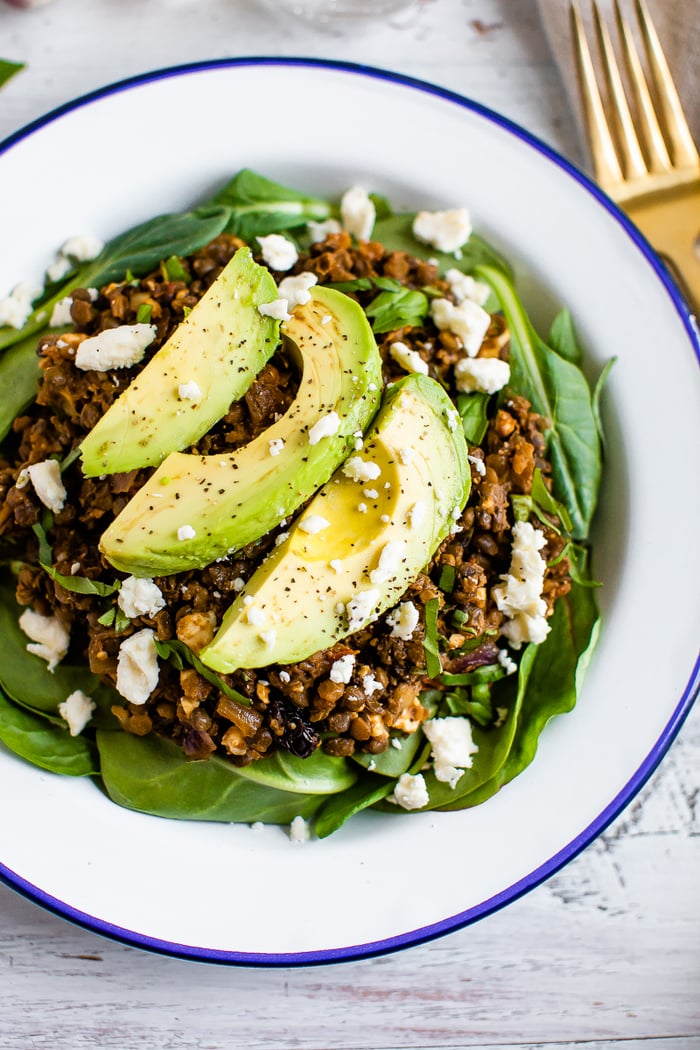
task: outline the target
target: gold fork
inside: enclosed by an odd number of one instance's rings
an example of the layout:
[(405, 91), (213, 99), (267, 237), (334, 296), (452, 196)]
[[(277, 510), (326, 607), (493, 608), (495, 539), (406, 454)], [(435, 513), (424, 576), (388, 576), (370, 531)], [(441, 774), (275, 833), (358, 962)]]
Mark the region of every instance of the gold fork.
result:
[[(700, 160), (656, 32), (644, 0), (635, 0), (651, 82), (647, 79), (629, 22), (624, 18), (618, 0), (614, 2), (623, 66), (618, 65), (609, 31), (594, 0), (593, 13), (602, 67), (604, 91), (611, 120), (607, 118), (580, 12), (574, 1), (570, 7), (584, 112), (596, 179), (603, 189), (616, 201), (652, 244), (676, 280), (695, 315), (700, 317)], [(626, 92), (623, 75), (629, 88)]]

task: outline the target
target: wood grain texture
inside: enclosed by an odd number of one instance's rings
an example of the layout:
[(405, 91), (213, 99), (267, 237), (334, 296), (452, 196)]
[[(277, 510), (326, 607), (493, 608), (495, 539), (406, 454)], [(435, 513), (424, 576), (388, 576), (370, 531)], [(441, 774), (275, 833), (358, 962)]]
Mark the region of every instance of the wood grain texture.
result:
[[(433, 1050), (516, 1047), (530, 1050), (700, 1050), (700, 710), (695, 709), (657, 773), (629, 807), (594, 844), (552, 878), (498, 914), (430, 944), (371, 960), (305, 969), (262, 970), (211, 966), (151, 955), (73, 926), (0, 885), (0, 1050), (281, 1050)], [(233, 54), (307, 54), (388, 66), (462, 92), (517, 120), (577, 161), (581, 155), (563, 95), (529, 0), (422, 0), (415, 15), (360, 36), (319, 35), (299, 24), (279, 21), (260, 5), (242, 0), (151, 0), (147, 5), (131, 0), (54, 0), (54, 4), (26, 13), (0, 5), (0, 54), (29, 64), (0, 94), (0, 139), (52, 107), (108, 81), (159, 66)]]

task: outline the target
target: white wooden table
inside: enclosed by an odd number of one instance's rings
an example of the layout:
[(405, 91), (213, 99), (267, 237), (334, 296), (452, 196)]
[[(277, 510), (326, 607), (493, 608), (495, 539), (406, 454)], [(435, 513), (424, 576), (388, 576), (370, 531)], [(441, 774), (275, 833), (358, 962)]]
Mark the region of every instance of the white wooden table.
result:
[[(700, 1047), (700, 712), (695, 708), (659, 770), (631, 806), (598, 841), (553, 878), (500, 913), (431, 944), (373, 960), (307, 969), (266, 971), (209, 966), (153, 956), (69, 925), (0, 885), (0, 1050), (131, 1050), (221, 1050), (263, 1048), (311, 1050), (546, 1046), (630, 1050), (689, 1050)], [(25, 13), (0, 4), (0, 57), (25, 61), (29, 67), (0, 93), (0, 139), (54, 106), (110, 81), (161, 66), (230, 55), (289, 54), (347, 59), (391, 68), (438, 83), (479, 100), (518, 121), (578, 162), (579, 143), (530, 0), (423, 0), (412, 17), (373, 27), (371, 33), (331, 36), (277, 18), (251, 0), (55, 0), (49, 6)]]

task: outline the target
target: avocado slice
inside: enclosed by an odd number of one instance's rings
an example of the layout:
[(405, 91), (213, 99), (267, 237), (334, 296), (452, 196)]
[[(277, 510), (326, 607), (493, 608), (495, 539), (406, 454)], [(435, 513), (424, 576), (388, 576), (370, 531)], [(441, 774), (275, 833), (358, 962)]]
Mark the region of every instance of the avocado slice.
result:
[(284, 543), (274, 549), (252, 576), (225, 615), (215, 638), (199, 655), (205, 665), (224, 673), (246, 668), (297, 662), (351, 634), (394, 605), (427, 562), (451, 527), (455, 512), (463, 509), (471, 482), (462, 424), (449, 398), (437, 381), (420, 374), (411, 374), (390, 389), (360, 453), (350, 457), (299, 516)]
[[(224, 415), (232, 401), (242, 397), (279, 343), (279, 322), (260, 314), (257, 306), (276, 300), (278, 292), (270, 271), (254, 262), (249, 247), (240, 248), (194, 308), (89, 433), (80, 446), (83, 473), (88, 476), (117, 473), (159, 464), (169, 452), (192, 445)], [(196, 391), (195, 396), (183, 397), (179, 390), (184, 386)]]
[[(159, 576), (201, 567), (258, 539), (295, 511), (321, 487), (354, 446), (356, 433), (364, 431), (375, 413), (381, 394), (381, 359), (371, 328), (359, 304), (334, 289), (315, 288), (310, 301), (299, 307), (281, 328), (290, 351), (300, 366), (301, 376), (297, 397), (283, 417), (247, 445), (230, 454), (204, 456), (172, 452), (103, 534), (99, 548), (116, 568), (136, 575)], [(177, 537), (182, 526), (188, 526), (185, 539)]]

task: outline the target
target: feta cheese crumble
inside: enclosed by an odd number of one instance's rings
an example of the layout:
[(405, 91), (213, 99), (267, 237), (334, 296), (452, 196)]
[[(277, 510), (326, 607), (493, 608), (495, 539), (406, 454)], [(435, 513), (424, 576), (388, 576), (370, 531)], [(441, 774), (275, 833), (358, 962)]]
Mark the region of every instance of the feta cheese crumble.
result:
[(370, 461), (364, 460), (359, 456), (354, 456), (347, 460), (342, 468), (343, 474), (351, 480), (363, 484), (367, 482), (376, 480), (381, 474), (381, 469), (378, 464)]
[(550, 626), (545, 617), (546, 603), (542, 596), (546, 563), (539, 553), (546, 543), (546, 539), (542, 531), (533, 527), (531, 523), (519, 521), (515, 524), (512, 531), (511, 561), (508, 574), (501, 576), (502, 582), (491, 589), (498, 608), (509, 618), (500, 630), (514, 649), (518, 650), (524, 642), (542, 643), (549, 632)]
[(389, 351), (392, 358), (401, 368), (410, 373), (414, 372), (428, 375), (429, 370), (428, 365), (417, 351), (412, 349), (401, 341), (395, 341), (390, 344)]
[(102, 251), (104, 247), (104, 243), (98, 238), (92, 235), (75, 235), (66, 240), (60, 250), (60, 255), (78, 262), (86, 262), (95, 259)]
[(335, 435), (339, 429), (341, 421), (337, 412), (332, 411), (318, 420), (309, 430), (308, 435), (309, 445), (317, 445), (322, 439)]
[(468, 357), (459, 360), (454, 367), (454, 374), (456, 387), (460, 392), (469, 393), (475, 391), (479, 391), (489, 394), (493, 394), (500, 390), (510, 381), (510, 366), (508, 362), (495, 358), (472, 358)]
[(38, 463), (27, 466), (21, 470), (17, 480), (17, 487), (22, 488), (29, 479), (40, 502), (55, 514), (63, 509), (67, 493), (61, 477), (59, 461), (53, 459), (49, 459)]
[(371, 583), (378, 584), (386, 582), (392, 578), (404, 559), (406, 546), (404, 540), (391, 540), (382, 547), (376, 568), (370, 571), (369, 575)]
[(297, 261), (298, 255), (296, 247), (292, 241), (280, 234), (273, 233), (266, 236), (258, 236), (257, 239), (263, 259), (270, 268), (277, 271), (285, 271), (291, 269)]
[(352, 654), (347, 654), (334, 661), (330, 669), (329, 674), (330, 680), (335, 683), (348, 684), (351, 680), (355, 662), (355, 656)]
[(314, 244), (323, 242), (329, 234), (336, 234), (341, 232), (342, 228), (339, 222), (336, 219), (330, 218), (320, 222), (310, 220), (307, 224), (307, 229), (311, 239), (311, 243)]
[(194, 381), (189, 381), (178, 386), (178, 395), (181, 400), (191, 400), (197, 402), (202, 400), (202, 391), (198, 384)]
[(408, 512), (408, 523), (410, 528), (414, 529), (420, 526), (425, 517), (426, 511), (426, 504), (421, 501), (417, 501)]
[(392, 797), (393, 801), (406, 810), (420, 809), (427, 805), (430, 800), (424, 777), (421, 773), (414, 774), (404, 773), (398, 778)]
[(404, 447), (399, 450), (399, 455), (402, 465), (409, 465), (415, 455), (415, 449), (408, 447)]
[(472, 766), (474, 754), (479, 750), (472, 739), (471, 724), (467, 718), (456, 716), (427, 720), (423, 725), (423, 732), (431, 744), (434, 770), (437, 781), (446, 782), (454, 789), (465, 770)]
[(284, 439), (279, 438), (269, 440), (269, 454), (274, 457), (280, 454), (283, 449), (285, 444)]
[(490, 293), (489, 285), (479, 282), (472, 277), (455, 268), (446, 270), (445, 277), (456, 300), (460, 303), (466, 300), (470, 300), (482, 307), (486, 301)]
[[(309, 289), (317, 283), (317, 276), (311, 272), (305, 271), (297, 275), (287, 277), (280, 281), (278, 288), (279, 296), (287, 300), (287, 310), (291, 313), (297, 306), (306, 304), (312, 298)], [(282, 318), (285, 320), (290, 318)]]
[(468, 356), (475, 357), (479, 350), (491, 322), (491, 316), (480, 306), (468, 299), (457, 305), (444, 298), (437, 298), (432, 301), (430, 308), (431, 317), (439, 329), (451, 332), (459, 338)]
[(288, 300), (284, 298), (278, 298), (269, 303), (258, 305), (258, 311), (261, 315), (270, 317), (275, 320), (284, 321), (289, 320), (291, 315), (288, 311)]
[(365, 694), (370, 697), (376, 692), (381, 692), (384, 688), (381, 682), (379, 682), (370, 672), (362, 677), (362, 684)]
[(138, 578), (132, 575), (126, 578), (122, 583), (117, 596), (117, 604), (124, 614), (131, 619), (141, 616), (154, 617), (166, 604), (160, 589), (151, 578)]
[(448, 210), (431, 212), (427, 211), (421, 211), (415, 216), (412, 228), (414, 236), (419, 240), (430, 245), (441, 252), (450, 253), (455, 253), (465, 244), (471, 235), (472, 229), (469, 213), (466, 207)]
[(344, 606), (348, 620), (348, 628), (351, 633), (363, 627), (369, 620), (381, 596), (379, 589), (368, 589), (360, 591)]
[(319, 514), (311, 514), (303, 518), (299, 523), (299, 528), (304, 532), (308, 534), (314, 535), (329, 527), (330, 522)]
[(144, 705), (159, 681), (158, 655), (155, 645), (155, 632), (149, 628), (145, 628), (125, 639), (121, 644), (118, 655), (116, 687), (121, 696), (131, 703), (138, 705)]
[(189, 524), (181, 525), (177, 530), (177, 539), (182, 542), (188, 540), (196, 538), (196, 530)]
[(56, 302), (53, 308), (49, 322), (49, 327), (60, 327), (72, 324), (71, 308), (73, 300), (71, 295), (62, 298)]
[(128, 367), (141, 361), (147, 348), (155, 339), (157, 331), (156, 326), (151, 324), (137, 323), (106, 330), (81, 342), (76, 352), (75, 365), (82, 370), (106, 371)]
[(267, 648), (272, 648), (275, 644), (277, 637), (277, 631), (273, 629), (268, 630), (260, 633), (260, 638)]
[(477, 456), (469, 454), (467, 458), (469, 462), (475, 469), (477, 473), (482, 477), (484, 477), (486, 473), (486, 466), (484, 460)]
[(31, 641), (26, 647), (27, 651), (47, 662), (48, 670), (52, 672), (67, 653), (70, 642), (70, 636), (69, 632), (56, 617), (42, 615), (31, 609), (25, 609), (19, 619), (19, 626)]
[(345, 192), (341, 200), (340, 206), (343, 228), (359, 240), (370, 240), (376, 217), (376, 211), (375, 206), (365, 189), (360, 186), (354, 186)]
[(80, 690), (75, 690), (62, 702), (58, 706), (59, 715), (68, 725), (69, 732), (72, 737), (78, 736), (89, 722), (96, 705), (92, 699)]
[(518, 668), (517, 665), (506, 649), (499, 649), (498, 656), (498, 662), (508, 676), (509, 675), (516, 672)]
[(386, 618), (387, 625), (392, 628), (390, 637), (396, 637), (405, 641), (409, 640), (412, 636), (419, 622), (419, 613), (417, 608), (412, 601), (407, 601), (399, 604)]
[(0, 300), (0, 327), (5, 325), (19, 329), (24, 325), (32, 310), (32, 303), (41, 293), (42, 289), (36, 287), (29, 282), (24, 281), (15, 286), (10, 294)]
[(250, 604), (247, 609), (246, 615), (247, 621), (250, 625), (260, 627), (265, 624), (267, 617), (264, 611)]
[(309, 825), (302, 816), (297, 816), (291, 821), (289, 829), (289, 835), (291, 843), (295, 845), (300, 845), (310, 840), (311, 834)]

